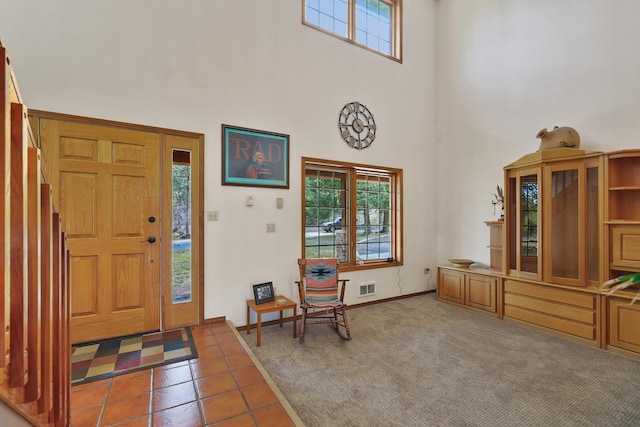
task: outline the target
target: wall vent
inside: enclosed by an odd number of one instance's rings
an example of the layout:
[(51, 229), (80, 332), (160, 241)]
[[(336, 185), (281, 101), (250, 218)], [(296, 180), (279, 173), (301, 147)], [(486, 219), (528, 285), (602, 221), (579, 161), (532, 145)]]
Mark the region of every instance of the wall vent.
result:
[(374, 282), (371, 282), (367, 283), (363, 283), (359, 285), (359, 297), (373, 295), (377, 292), (375, 291), (376, 287), (376, 283)]

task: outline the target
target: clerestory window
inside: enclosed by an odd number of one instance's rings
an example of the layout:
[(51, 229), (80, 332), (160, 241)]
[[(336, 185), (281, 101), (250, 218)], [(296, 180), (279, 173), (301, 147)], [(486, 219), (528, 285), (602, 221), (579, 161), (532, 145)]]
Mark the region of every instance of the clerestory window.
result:
[(304, 24), (401, 62), (402, 58), (402, 25), (401, 0), (303, 0), (303, 15), (302, 20)]
[(335, 257), (339, 259), (343, 270), (382, 267), (402, 264), (402, 169), (362, 165), (317, 159), (303, 158), (302, 163), (304, 182), (302, 198), (304, 220), (302, 236), (303, 257), (312, 258)]

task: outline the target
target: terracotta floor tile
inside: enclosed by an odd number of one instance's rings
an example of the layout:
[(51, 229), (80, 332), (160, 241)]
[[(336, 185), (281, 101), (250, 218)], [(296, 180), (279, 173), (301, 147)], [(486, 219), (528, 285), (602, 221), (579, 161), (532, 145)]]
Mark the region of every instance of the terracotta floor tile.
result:
[(229, 331), (231, 331), (231, 329), (227, 323), (225, 322), (220, 322), (209, 325), (209, 328), (214, 335), (220, 334), (221, 333), (225, 333)]
[(237, 342), (237, 338), (236, 334), (231, 331), (229, 331), (229, 332), (217, 334), (215, 338), (219, 342), (217, 343), (222, 343)]
[(113, 377), (113, 381), (121, 381), (136, 377), (143, 376), (151, 377), (152, 373), (152, 369), (141, 369), (143, 370), (134, 371), (127, 374), (120, 375)]
[[(149, 413), (148, 415), (134, 419), (126, 421), (122, 423), (118, 423), (116, 427), (149, 427), (151, 419), (151, 415)], [(106, 427), (107, 425), (105, 424), (100, 425)]]
[(208, 424), (220, 421), (248, 412), (248, 409), (240, 392), (236, 390), (206, 398), (202, 400), (202, 406), (206, 423)]
[(241, 389), (242, 394), (244, 395), (250, 409), (253, 410), (277, 402), (277, 398), (271, 388), (265, 381), (261, 383), (255, 384)]
[[(91, 408), (84, 409), (77, 411), (71, 412), (71, 426), (76, 427), (97, 426), (98, 422), (103, 406), (101, 405), (99, 406), (95, 406)], [(73, 405), (73, 398), (72, 403)]]
[(225, 356), (227, 362), (231, 368), (233, 370), (254, 365), (253, 361), (247, 353), (243, 351), (242, 353), (238, 353)]
[(244, 414), (209, 425), (215, 427), (255, 427), (256, 425), (253, 420), (253, 418), (248, 414)]
[(216, 358), (218, 359), (202, 360), (198, 359), (197, 361), (191, 364), (191, 368), (194, 379), (221, 373), (228, 372), (229, 368), (226, 362), (223, 358)]
[(187, 366), (189, 365), (189, 360), (185, 360), (183, 361), (177, 362), (153, 368), (153, 372), (154, 374), (160, 371), (176, 368), (176, 367)]
[(112, 380), (111, 378), (106, 378), (108, 379), (99, 380), (86, 383), (77, 385), (73, 385), (71, 389), (72, 391), (85, 390), (104, 385), (105, 384), (110, 384)]
[(145, 393), (149, 393), (151, 390), (151, 376), (146, 375), (137, 376), (124, 378), (124, 376), (121, 378), (115, 377), (111, 386), (108, 397), (109, 402), (126, 398)]
[(265, 380), (259, 370), (253, 365), (233, 370), (233, 374), (237, 382), (239, 387), (243, 387), (260, 382)]
[(232, 342), (228, 342), (220, 343), (219, 346), (225, 356), (226, 356), (238, 353), (245, 353), (244, 347), (236, 340)]
[(159, 411), (190, 402), (195, 401), (196, 397), (193, 382), (189, 380), (189, 382), (182, 383), (158, 389), (153, 392), (153, 412)]
[(198, 359), (194, 359), (196, 360), (200, 359), (201, 360), (206, 360), (210, 359), (221, 358), (223, 355), (219, 347), (216, 345), (217, 346), (213, 346), (202, 348), (198, 348)]
[(105, 407), (104, 413), (102, 421), (102, 425), (110, 425), (129, 420), (139, 418), (150, 413), (149, 409), (150, 405), (151, 393), (146, 393), (129, 398), (107, 403)]
[(104, 404), (109, 388), (109, 383), (105, 383), (89, 388), (85, 388), (77, 389), (74, 387), (71, 388), (71, 410), (73, 411)]
[(191, 369), (188, 364), (171, 369), (167, 369), (154, 372), (154, 378), (153, 385), (154, 389), (156, 389), (173, 385), (193, 380), (192, 379)]
[(211, 335), (213, 334), (209, 327), (205, 325), (206, 326), (201, 326), (193, 327), (191, 328), (191, 332), (193, 337), (205, 335)]
[(228, 371), (223, 373), (209, 376), (196, 380), (198, 395), (200, 399), (232, 390), (237, 389), (237, 385), (232, 375)]
[(193, 338), (197, 348), (199, 349), (214, 345), (216, 345), (216, 341), (213, 335), (209, 334), (208, 335), (204, 335), (194, 336)]
[(192, 402), (177, 406), (172, 408), (158, 412), (153, 413), (153, 427), (159, 427), (167, 426), (174, 427), (199, 427), (203, 425), (200, 412), (199, 406), (197, 402)]
[(253, 411), (253, 415), (256, 421), (256, 425), (259, 427), (286, 427), (290, 426), (292, 427), (296, 426), (280, 403), (276, 403)]

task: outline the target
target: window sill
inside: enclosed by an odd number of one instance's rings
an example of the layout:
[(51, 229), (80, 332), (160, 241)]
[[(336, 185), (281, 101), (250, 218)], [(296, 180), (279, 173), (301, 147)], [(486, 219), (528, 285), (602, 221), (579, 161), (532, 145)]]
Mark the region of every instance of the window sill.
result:
[(403, 262), (399, 260), (395, 260), (391, 261), (374, 261), (366, 262), (362, 264), (340, 264), (340, 272), (357, 271), (371, 269), (399, 266), (403, 265)]

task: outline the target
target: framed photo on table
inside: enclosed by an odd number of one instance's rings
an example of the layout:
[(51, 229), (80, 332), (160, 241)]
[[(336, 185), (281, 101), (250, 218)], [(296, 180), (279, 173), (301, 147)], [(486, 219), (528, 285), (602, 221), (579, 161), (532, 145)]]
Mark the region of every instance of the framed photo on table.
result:
[(254, 298), (256, 304), (259, 304), (275, 300), (275, 296), (272, 282), (260, 283), (262, 284), (253, 285)]
[(222, 124), (222, 185), (266, 187), (289, 189), (289, 135), (227, 125)]

